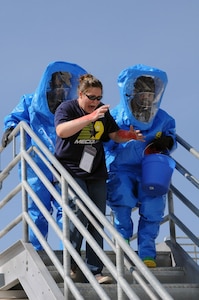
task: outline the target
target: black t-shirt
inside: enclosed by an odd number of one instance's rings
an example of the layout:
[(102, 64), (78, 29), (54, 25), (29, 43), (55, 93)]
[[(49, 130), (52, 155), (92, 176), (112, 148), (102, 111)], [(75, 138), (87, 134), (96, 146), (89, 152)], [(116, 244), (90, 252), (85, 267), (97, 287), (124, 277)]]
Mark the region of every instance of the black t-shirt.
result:
[[(109, 133), (111, 133), (119, 130), (118, 126), (108, 111), (107, 110), (104, 117), (97, 120), (84, 127), (83, 129), (72, 136), (67, 138), (61, 138), (57, 136), (56, 140), (55, 155), (60, 162), (69, 172), (73, 177), (79, 177), (89, 179), (107, 178), (107, 172), (105, 162), (105, 157), (104, 153), (103, 142), (108, 141), (109, 137)], [(60, 104), (55, 113), (55, 127), (59, 124), (68, 121), (73, 120), (87, 114), (80, 108), (77, 100), (69, 100), (71, 101), (66, 101)], [(84, 148), (86, 145), (90, 145), (96, 149), (96, 154), (94, 159), (92, 168), (90, 173), (87, 172), (79, 167), (80, 161), (81, 160)], [(98, 107), (104, 104), (101, 102)]]

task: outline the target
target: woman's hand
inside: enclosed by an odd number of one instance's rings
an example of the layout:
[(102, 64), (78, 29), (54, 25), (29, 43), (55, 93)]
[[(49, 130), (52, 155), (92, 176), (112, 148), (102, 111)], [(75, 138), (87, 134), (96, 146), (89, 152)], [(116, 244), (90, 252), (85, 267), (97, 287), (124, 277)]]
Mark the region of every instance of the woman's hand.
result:
[(108, 110), (110, 106), (111, 105), (103, 105), (101, 106), (97, 109), (93, 111), (90, 115), (88, 115), (91, 121), (94, 122), (100, 118), (103, 118), (105, 114)]

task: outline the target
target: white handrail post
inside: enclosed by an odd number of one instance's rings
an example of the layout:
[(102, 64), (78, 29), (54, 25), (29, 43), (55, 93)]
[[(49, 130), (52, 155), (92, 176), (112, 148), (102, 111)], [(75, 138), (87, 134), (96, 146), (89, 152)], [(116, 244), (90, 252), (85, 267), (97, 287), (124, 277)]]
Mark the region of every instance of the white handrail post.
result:
[[(122, 249), (116, 239), (116, 262), (117, 274), (118, 278), (120, 277), (124, 278), (124, 253)], [(119, 280), (117, 283), (117, 299), (120, 300), (124, 299), (124, 296), (125, 294), (123, 290), (120, 285)]]
[(28, 237), (28, 226), (26, 221), (24, 217), (24, 212), (28, 212), (28, 198), (27, 193), (23, 184), (24, 181), (27, 181), (27, 164), (23, 156), (23, 153), (26, 149), (26, 134), (24, 129), (23, 126), (20, 126), (20, 137), (21, 141), (20, 145), (21, 149), (20, 148), (20, 153), (22, 153), (21, 158), (21, 173), (22, 191), (22, 203), (23, 221), (23, 238), (24, 242), (28, 242), (29, 238)]
[[(71, 263), (70, 262), (70, 254), (66, 248), (63, 242), (61, 243), (64, 245), (63, 252), (63, 259), (64, 275), (64, 279), (66, 276), (70, 276)], [(70, 239), (69, 224), (69, 219), (63, 209), (62, 210), (62, 223), (63, 237), (63, 241), (64, 239), (68, 240)], [(70, 204), (69, 203), (68, 196), (68, 184), (64, 178), (65, 177), (61, 176), (61, 187), (62, 203), (66, 205)], [(69, 289), (66, 283), (66, 280), (64, 280), (64, 295), (66, 299), (68, 299), (69, 293)]]
[[(174, 214), (174, 207), (173, 198), (173, 194), (171, 190), (170, 189), (167, 196), (168, 198), (168, 215), (170, 216)], [(175, 224), (171, 218), (169, 216), (169, 222), (170, 238), (171, 240), (176, 242), (176, 235)]]

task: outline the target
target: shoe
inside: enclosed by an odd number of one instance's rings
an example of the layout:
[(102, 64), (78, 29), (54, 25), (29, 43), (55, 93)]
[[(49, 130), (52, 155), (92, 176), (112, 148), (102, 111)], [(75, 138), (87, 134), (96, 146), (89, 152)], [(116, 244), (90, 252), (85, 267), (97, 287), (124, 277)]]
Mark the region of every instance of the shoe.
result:
[(77, 274), (76, 273), (76, 272), (71, 269), (70, 274), (71, 279), (76, 279)]
[(110, 276), (105, 276), (101, 274), (96, 274), (95, 277), (99, 284), (108, 284), (112, 283), (113, 280), (112, 279)]
[(154, 259), (150, 257), (147, 257), (143, 259), (144, 264), (149, 268), (156, 268), (157, 264), (156, 266), (156, 263)]
[(126, 243), (130, 245), (130, 243), (129, 239), (124, 239)]

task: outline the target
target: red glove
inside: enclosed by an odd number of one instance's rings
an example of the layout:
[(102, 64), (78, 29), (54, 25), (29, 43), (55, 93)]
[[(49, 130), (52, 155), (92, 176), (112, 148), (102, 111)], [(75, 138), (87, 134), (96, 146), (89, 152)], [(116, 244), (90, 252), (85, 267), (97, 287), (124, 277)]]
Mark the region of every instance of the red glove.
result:
[(144, 137), (140, 131), (141, 130), (134, 130), (134, 129), (132, 125), (130, 125), (130, 129), (129, 131), (120, 129), (117, 133), (119, 138), (121, 138), (124, 142), (134, 139), (134, 140), (138, 140), (144, 142)]
[(133, 139), (135, 139), (136, 141), (137, 137), (137, 136), (135, 132), (133, 131), (129, 131), (120, 129), (118, 132), (118, 136), (121, 138), (128, 140), (126, 141)]

